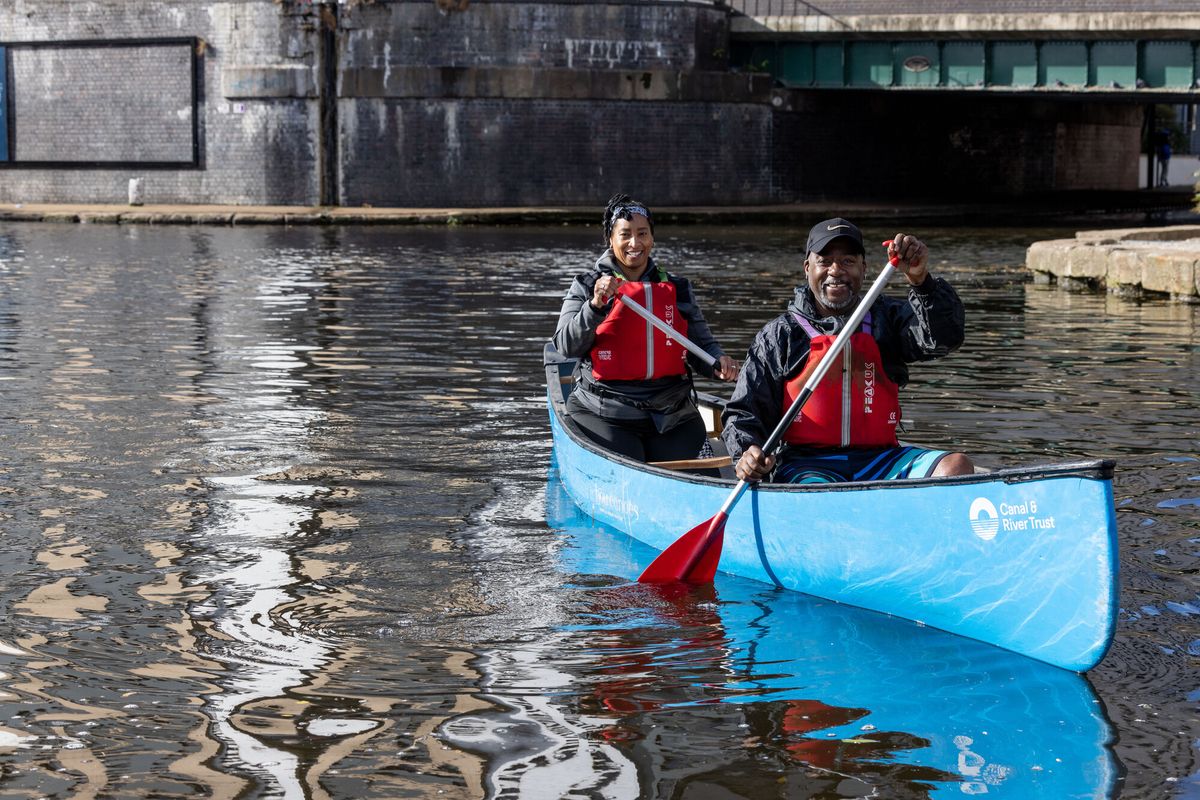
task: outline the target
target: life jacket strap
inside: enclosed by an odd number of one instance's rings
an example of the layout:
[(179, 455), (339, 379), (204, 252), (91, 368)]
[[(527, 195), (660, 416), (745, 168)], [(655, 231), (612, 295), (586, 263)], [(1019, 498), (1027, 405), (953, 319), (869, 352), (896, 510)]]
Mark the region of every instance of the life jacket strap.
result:
[[(798, 323), (810, 338), (810, 340), (816, 338), (817, 336), (824, 335), (815, 328), (808, 319), (796, 312), (792, 312)], [(871, 312), (869, 310), (864, 317), (859, 330), (873, 335), (871, 316)]]

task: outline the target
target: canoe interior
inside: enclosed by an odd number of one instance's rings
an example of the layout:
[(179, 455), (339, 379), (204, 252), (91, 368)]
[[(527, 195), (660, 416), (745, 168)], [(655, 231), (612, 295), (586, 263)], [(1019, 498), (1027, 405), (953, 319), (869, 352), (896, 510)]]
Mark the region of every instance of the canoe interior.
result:
[[(825, 492), (854, 491), (920, 485), (946, 485), (987, 482), (1001, 480), (1010, 483), (1041, 480), (1049, 477), (1070, 475), (1111, 481), (1115, 468), (1115, 460), (1098, 459), (1087, 461), (1029, 465), (992, 470), (977, 470), (976, 475), (861, 482), (846, 484), (791, 485), (783, 484), (761, 484), (755, 491), (782, 492)], [(550, 402), (565, 431), (577, 445), (632, 469), (669, 476), (675, 479), (734, 487), (736, 479), (731, 469), (723, 470), (721, 478), (712, 478), (688, 472), (662, 469), (615, 454), (596, 445), (575, 427), (565, 413), (565, 403), (576, 383), (573, 376), (578, 359), (560, 356), (551, 344), (547, 344), (543, 353)], [(728, 452), (720, 438), (721, 426), (720, 418), (726, 402), (723, 398), (709, 393), (697, 392), (697, 405), (706, 426), (714, 452), (723, 453)]]

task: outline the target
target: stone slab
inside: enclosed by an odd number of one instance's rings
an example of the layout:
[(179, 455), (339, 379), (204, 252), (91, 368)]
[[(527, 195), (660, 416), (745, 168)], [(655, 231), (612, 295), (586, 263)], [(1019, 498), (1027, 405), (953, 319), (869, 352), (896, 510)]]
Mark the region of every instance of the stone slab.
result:
[(1113, 289), (1122, 288), (1139, 290), (1143, 287), (1144, 255), (1141, 251), (1116, 248), (1111, 251), (1109, 260), (1108, 281), (1108, 288)]
[(1156, 294), (1187, 302), (1200, 301), (1200, 225), (1179, 225), (1154, 228), (1136, 228), (1078, 232), (1074, 240), (1048, 240), (1033, 243), (1026, 252), (1026, 268), (1034, 273), (1034, 281), (1056, 283), (1070, 290), (1103, 289), (1124, 295)]
[(1146, 256), (1142, 282), (1143, 290), (1164, 293), (1174, 296), (1186, 297), (1195, 293), (1196, 279), (1195, 275), (1196, 263), (1200, 253), (1155, 253)]

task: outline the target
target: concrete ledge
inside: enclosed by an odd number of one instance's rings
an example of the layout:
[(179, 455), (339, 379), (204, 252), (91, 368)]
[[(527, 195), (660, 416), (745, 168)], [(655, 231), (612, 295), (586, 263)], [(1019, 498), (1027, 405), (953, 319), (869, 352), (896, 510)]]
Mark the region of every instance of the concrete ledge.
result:
[(281, 216), (277, 214), (252, 212), (233, 214), (231, 221), (233, 225), (274, 224), (279, 224), (282, 220), (286, 219), (286, 215)]
[(92, 223), (102, 223), (112, 224), (120, 222), (120, 215), (115, 212), (83, 212), (78, 215), (78, 222), (87, 224)]
[(1036, 242), (1027, 249), (1026, 268), (1033, 272), (1036, 283), (1056, 283), (1070, 290), (1088, 289), (1105, 290), (1125, 295), (1158, 295), (1185, 302), (1200, 302), (1200, 225), (1179, 225), (1159, 228), (1140, 228), (1078, 232), (1077, 238)]
[(1200, 237), (1200, 227), (1193, 225), (1175, 225), (1156, 228), (1134, 228), (1092, 231), (1081, 231), (1077, 233), (1075, 241), (1091, 244), (1113, 244), (1126, 241), (1158, 242), (1163, 241), (1184, 241)]
[(344, 70), (338, 96), (345, 98), (425, 99), (430, 98), (580, 99), (768, 103), (771, 99), (772, 78), (764, 74), (703, 71), (647, 70), (618, 70), (512, 67), (402, 67), (387, 68), (359, 67)]
[[(45, 221), (128, 224), (189, 225), (273, 224), (278, 225), (597, 225), (602, 206), (457, 207), (409, 208), (357, 206), (235, 205), (160, 203), (132, 206), (122, 203), (0, 203), (0, 222), (41, 222)], [(929, 228), (963, 224), (988, 225), (1002, 221), (1008, 224), (1044, 225), (1048, 220), (1113, 219), (1144, 218), (1148, 212), (1182, 214), (1191, 219), (1191, 193), (1167, 195), (1137, 192), (1118, 202), (1102, 198), (1092, 203), (1076, 198), (952, 204), (824, 201), (732, 206), (654, 206), (655, 220), (661, 224), (740, 225), (780, 225), (805, 231), (816, 220), (841, 216), (865, 224), (896, 225), (916, 233)], [(1029, 250), (1029, 268), (1046, 280), (1064, 270), (1063, 248), (1088, 247), (1092, 241), (1115, 239), (1113, 231), (1081, 234), (1075, 239), (1035, 243)], [(1089, 251), (1075, 255), (1072, 270), (1079, 280), (1100, 281), (1100, 268)], [(1163, 241), (1159, 247), (1178, 250), (1198, 226), (1151, 229), (1181, 241)]]
[(1057, 13), (1043, 11), (1024, 13), (889, 14), (885, 13), (852, 15), (810, 14), (787, 16), (753, 15), (754, 7), (750, 4), (751, 15), (738, 15), (731, 18), (730, 29), (734, 35), (748, 36), (784, 33), (823, 34), (838, 38), (867, 34), (891, 34), (907, 31), (928, 35), (938, 33), (959, 37), (984, 34), (998, 38), (1006, 35), (1016, 38), (1053, 36), (1074, 37), (1086, 34), (1097, 37), (1116, 37), (1119, 33), (1128, 32), (1143, 36), (1191, 36), (1200, 25), (1200, 12), (1190, 9), (1179, 12), (1146, 11), (1094, 13), (1071, 12)]
[(1195, 264), (1200, 255), (1200, 240), (1196, 249), (1190, 253), (1153, 253), (1145, 256), (1142, 283), (1142, 287), (1145, 291), (1162, 293), (1181, 298), (1198, 296), (1195, 277)]

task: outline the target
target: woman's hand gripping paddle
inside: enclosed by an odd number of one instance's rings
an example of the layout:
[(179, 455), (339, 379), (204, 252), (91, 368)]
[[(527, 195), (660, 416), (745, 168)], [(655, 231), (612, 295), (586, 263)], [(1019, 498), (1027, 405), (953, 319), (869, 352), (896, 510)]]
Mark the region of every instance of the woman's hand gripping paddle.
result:
[[(694, 584), (709, 583), (713, 580), (721, 554), (724, 531), (728, 516), (749, 485), (748, 481), (741, 479), (716, 514), (685, 533), (654, 560), (639, 577), (639, 582), (657, 584), (683, 581)], [(797, 396), (762, 447), (763, 453), (772, 454), (780, 443), (784, 433), (810, 397), (833, 363), (835, 358), (858, 328), (867, 312), (885, 287), (899, 261), (899, 254), (892, 256), (846, 323)], [(883, 244), (887, 248), (893, 243), (889, 240)]]

